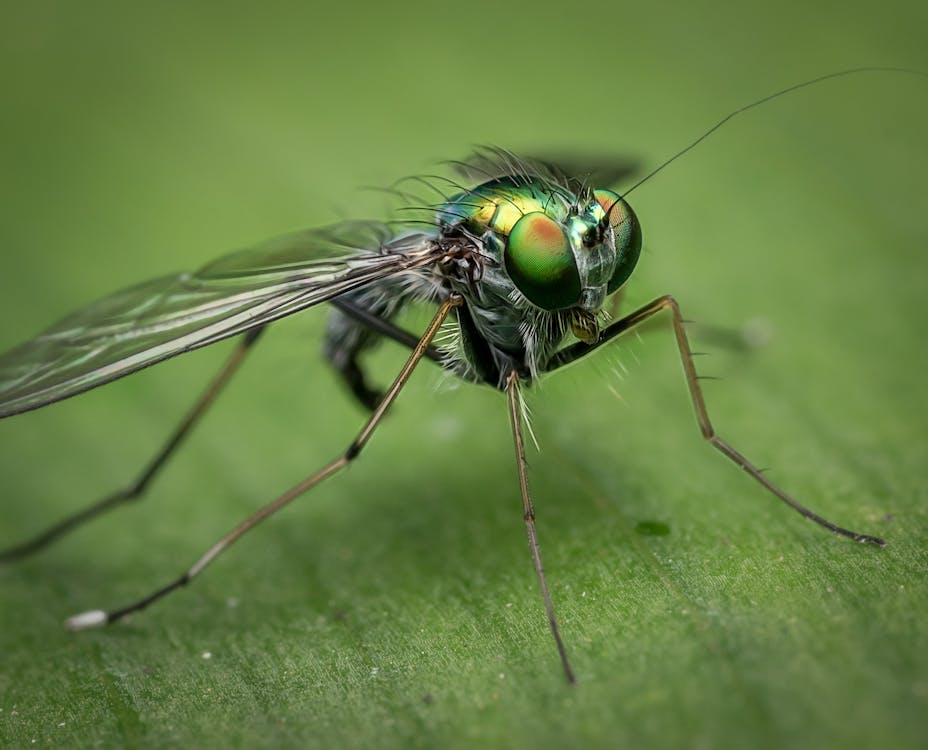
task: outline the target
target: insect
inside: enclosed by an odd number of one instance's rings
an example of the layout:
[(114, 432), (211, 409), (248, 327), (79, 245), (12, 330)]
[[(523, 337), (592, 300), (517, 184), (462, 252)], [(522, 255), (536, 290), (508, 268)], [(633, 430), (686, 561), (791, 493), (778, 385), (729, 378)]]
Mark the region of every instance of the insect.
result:
[[(0, 552), (0, 560), (9, 561), (31, 554), (77, 526), (141, 494), (229, 380), (264, 331), (274, 321), (322, 303), (332, 306), (324, 346), (325, 356), (371, 415), (343, 454), (257, 511), (210, 547), (182, 575), (136, 602), (111, 610), (92, 610), (69, 618), (67, 626), (79, 629), (115, 622), (189, 583), (243, 534), (358, 457), (418, 364), (428, 358), (455, 376), (505, 393), (512, 432), (523, 516), (531, 556), (548, 620), (567, 681), (575, 681), (543, 571), (524, 451), (523, 389), (541, 376), (572, 363), (662, 313), (669, 316), (689, 392), (702, 436), (767, 490), (802, 515), (833, 532), (859, 542), (883, 546), (883, 539), (840, 527), (809, 510), (768, 480), (749, 460), (716, 433), (704, 402), (681, 310), (672, 295), (663, 296), (609, 323), (603, 312), (607, 299), (621, 290), (635, 269), (642, 248), (642, 228), (626, 196), (739, 113), (806, 86), (868, 68), (834, 73), (784, 89), (733, 112), (621, 194), (548, 163), (521, 159), (502, 149), (485, 149), (478, 159), (458, 165), (477, 182), (470, 186), (453, 182), (424, 228), (357, 221), (299, 233), (218, 259), (193, 273), (164, 277), (113, 294), (69, 316), (39, 336), (0, 356), (0, 418), (35, 409), (86, 391), (176, 355), (239, 335), (238, 347), (161, 450), (132, 485), (97, 502), (24, 543)], [(380, 339), (390, 339), (410, 349), (408, 361), (385, 392), (378, 392), (368, 381), (360, 356)], [(433, 305), (437, 310), (424, 333), (411, 333), (394, 323), (398, 311), (410, 304)], [(445, 347), (432, 344), (443, 325), (453, 327), (454, 339)]]

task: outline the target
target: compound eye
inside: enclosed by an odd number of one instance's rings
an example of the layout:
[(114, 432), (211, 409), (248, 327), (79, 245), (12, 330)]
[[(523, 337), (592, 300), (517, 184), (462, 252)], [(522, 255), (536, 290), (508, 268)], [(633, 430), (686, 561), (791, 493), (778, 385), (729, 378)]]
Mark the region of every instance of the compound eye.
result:
[(636, 215), (629, 205), (618, 195), (612, 191), (599, 189), (594, 191), (594, 197), (606, 213), (608, 220), (614, 231), (617, 258), (613, 273), (607, 288), (608, 293), (612, 293), (622, 286), (631, 274), (639, 258), (642, 244), (641, 228)]
[(593, 197), (607, 214), (610, 225), (614, 228), (621, 220), (621, 206), (624, 202), (619, 195), (610, 190), (604, 189), (598, 189), (593, 191)]
[(504, 255), (505, 267), (512, 281), (527, 299), (540, 308), (551, 311), (571, 307), (578, 303), (581, 290), (580, 276), (568, 237), (560, 224), (541, 212), (534, 212), (525, 215), (514, 225), (510, 233)]

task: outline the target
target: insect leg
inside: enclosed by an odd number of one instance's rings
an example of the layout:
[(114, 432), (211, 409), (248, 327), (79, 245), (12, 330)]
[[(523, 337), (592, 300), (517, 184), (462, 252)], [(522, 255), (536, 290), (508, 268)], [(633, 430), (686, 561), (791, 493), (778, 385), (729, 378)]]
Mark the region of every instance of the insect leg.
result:
[[(696, 340), (703, 341), (715, 347), (734, 352), (747, 352), (763, 346), (768, 337), (762, 326), (750, 323), (735, 327), (697, 322), (689, 322), (690, 330)], [(620, 314), (624, 300), (624, 294), (626, 287), (623, 286), (613, 294), (607, 309), (607, 320), (620, 320)], [(644, 327), (638, 330), (643, 333), (647, 332)], [(691, 352), (695, 357), (701, 352)]]
[(570, 363), (612, 339), (639, 326), (661, 311), (671, 310), (673, 330), (698, 423), (704, 438), (769, 491), (800, 514), (835, 533), (863, 543), (869, 543), (882, 546), (886, 543), (881, 538), (852, 531), (836, 525), (802, 505), (774, 484), (745, 457), (717, 434), (710, 420), (698, 379), (682, 316), (676, 300), (671, 295), (664, 295), (612, 324), (603, 331), (599, 342), (591, 346), (582, 343), (571, 346), (554, 355), (545, 369), (549, 371)]
[(548, 620), (568, 682), (572, 684), (575, 680), (563, 642), (561, 638), (543, 568), (535, 523), (535, 513), (529, 489), (523, 437), (521, 403), (519, 384), (519, 376), (513, 370), (506, 379), (506, 388), (510, 418), (514, 442), (524, 519), (532, 560), (538, 580)]
[(0, 551), (0, 563), (13, 561), (37, 552), (57, 539), (96, 517), (129, 501), (139, 499), (158, 472), (172, 455), (238, 369), (251, 347), (264, 329), (257, 328), (247, 332), (222, 368), (205, 389), (186, 416), (167, 441), (134, 482), (52, 525), (34, 537), (20, 544)]
[[(372, 312), (348, 299), (336, 298), (329, 303), (372, 330), (410, 349), (414, 349), (417, 345), (420, 337), (398, 326), (391, 321)], [(443, 359), (441, 352), (430, 344), (426, 349), (424, 357), (440, 364)]]
[(385, 394), (380, 403), (365, 423), (356, 437), (343, 453), (324, 467), (260, 509), (229, 532), (213, 545), (189, 568), (178, 578), (140, 600), (122, 608), (108, 611), (94, 610), (75, 615), (65, 622), (70, 629), (81, 629), (114, 622), (133, 612), (141, 610), (172, 591), (187, 584), (239, 538), (267, 518), (325, 479), (341, 470), (357, 457), (368, 441), (384, 415), (408, 380), (414, 368), (425, 355), (426, 350), (452, 308), (461, 304), (461, 298), (454, 295), (442, 304), (401, 371)]
[[(383, 398), (382, 392), (370, 386), (358, 356), (377, 341), (377, 337), (383, 336), (414, 350), (419, 340), (419, 335), (411, 333), (393, 323), (387, 316), (387, 310), (382, 310), (377, 306), (366, 306), (349, 295), (333, 299), (330, 303), (337, 311), (329, 321), (325, 345), (325, 355), (345, 381), (355, 398), (372, 412)], [(424, 356), (433, 361), (442, 363), (442, 354), (434, 347), (429, 345)], [(338, 318), (339, 314), (344, 314), (345, 318)]]

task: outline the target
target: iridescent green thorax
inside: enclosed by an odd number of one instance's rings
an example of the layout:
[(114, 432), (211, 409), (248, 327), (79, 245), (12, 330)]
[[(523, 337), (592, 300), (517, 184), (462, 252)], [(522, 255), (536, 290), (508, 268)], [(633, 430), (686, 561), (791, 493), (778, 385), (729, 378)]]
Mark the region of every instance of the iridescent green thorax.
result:
[(542, 212), (554, 219), (566, 219), (569, 205), (576, 202), (577, 198), (564, 189), (530, 181), (525, 178), (501, 178), (483, 184), (469, 191), (454, 196), (438, 209), (438, 223), (443, 226), (458, 226), (479, 237), (489, 230), (502, 238), (507, 237), (516, 223), (527, 213)]

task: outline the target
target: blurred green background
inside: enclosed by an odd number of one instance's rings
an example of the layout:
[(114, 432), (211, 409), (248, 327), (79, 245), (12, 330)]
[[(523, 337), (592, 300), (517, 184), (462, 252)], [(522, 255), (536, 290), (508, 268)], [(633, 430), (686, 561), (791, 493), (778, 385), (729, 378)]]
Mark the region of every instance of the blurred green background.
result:
[[(311, 311), (277, 325), (145, 502), (101, 520), (25, 563), (0, 569), (0, 746), (425, 747), (922, 747), (928, 728), (926, 544), (926, 295), (928, 78), (867, 73), (823, 84), (743, 116), (632, 195), (647, 239), (629, 303), (672, 291), (690, 319), (736, 329), (752, 322), (771, 334), (765, 346), (742, 353), (701, 341), (708, 404), (719, 431), (798, 497), (835, 521), (889, 538), (886, 550), (865, 548), (831, 537), (775, 502), (700, 440), (668, 333), (629, 340), (539, 385), (531, 400), (542, 451), (529, 456), (547, 572), (580, 685), (566, 688), (543, 615), (524, 539), (504, 400), (485, 387), (448, 388), (434, 368), (423, 366), (358, 464), (243, 540), (191, 587), (120, 627), (70, 635), (60, 622), (75, 611), (126, 603), (171, 577), (242, 517), (340, 451), (364, 418), (318, 356), (324, 311)], [(196, 266), (223, 252), (282, 232), (350, 217), (379, 217), (386, 201), (361, 185), (384, 185), (487, 142), (525, 151), (566, 150), (631, 156), (653, 166), (733, 108), (794, 82), (846, 67), (880, 63), (928, 70), (928, 10), (924, 3), (626, 4), (491, 3), (307, 4), (40, 2), (4, 5), (0, 22), (0, 201), (0, 347), (12, 346), (75, 307), (136, 280)], [(0, 544), (12, 543), (132, 478), (229, 350), (229, 343), (186, 356), (79, 398), (0, 423)], [(371, 358), (385, 383), (401, 364), (404, 352), (386, 345)]]

